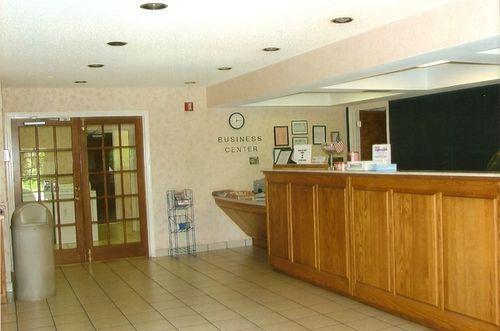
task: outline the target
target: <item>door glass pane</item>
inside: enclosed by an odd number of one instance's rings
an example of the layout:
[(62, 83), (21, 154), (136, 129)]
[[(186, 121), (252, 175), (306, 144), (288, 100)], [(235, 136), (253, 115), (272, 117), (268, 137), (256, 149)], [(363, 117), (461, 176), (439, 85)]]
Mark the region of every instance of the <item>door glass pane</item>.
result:
[(107, 177), (107, 192), (108, 196), (120, 195), (122, 194), (121, 179), (121, 174), (119, 173), (116, 173), (112, 174), (108, 174)]
[(123, 198), (119, 197), (115, 198), (109, 198), (107, 199), (108, 207), (108, 220), (112, 221), (115, 220), (119, 220), (123, 219)]
[(55, 227), (54, 228), (54, 248), (55, 250), (59, 250), (60, 239), (59, 234), (59, 227), (57, 226)]
[(20, 150), (23, 151), (30, 150), (34, 150), (36, 149), (35, 128), (34, 126), (27, 126), (23, 127), (20, 127), (18, 133), (19, 131), (19, 142)]
[(90, 185), (90, 195), (92, 196), (93, 194), (97, 196), (98, 197), (104, 196), (104, 175), (98, 174), (100, 175), (89, 175)]
[(122, 148), (123, 166), (123, 170), (136, 170), (137, 168), (137, 162), (135, 152), (135, 148), (129, 147), (125, 148)]
[(54, 149), (54, 145), (53, 128), (52, 126), (40, 126), (39, 128), (38, 126), (38, 131), (39, 149), (42, 150), (50, 149)]
[(62, 248), (65, 249), (70, 249), (75, 248), (77, 247), (76, 242), (76, 227), (74, 226), (62, 226), (61, 229), (61, 234)]
[(91, 210), (91, 219), (93, 222), (98, 221), (105, 221), (106, 217), (105, 200), (106, 199), (100, 198), (96, 199), (91, 199), (91, 204), (90, 202)]
[(136, 194), (138, 193), (137, 174), (135, 173), (123, 173), (123, 186), (124, 194)]
[(88, 171), (91, 172), (99, 172), (103, 171), (102, 151), (103, 150), (100, 149), (96, 150), (88, 150), (87, 154), (88, 160)]
[(112, 125), (104, 125), (104, 146), (107, 147), (118, 147), (120, 146), (119, 141), (119, 128), (118, 124), (114, 124)]
[(130, 218), (139, 218), (139, 209), (138, 198), (139, 197), (136, 196), (132, 197), (126, 197), (124, 198), (125, 208), (125, 218), (129, 219)]
[(41, 201), (48, 201), (55, 200), (56, 198), (56, 181), (54, 177), (41, 177), (40, 179)]
[(69, 126), (57, 126), (56, 129), (57, 149), (70, 149), (72, 148), (72, 144), (71, 127)]
[(86, 127), (87, 137), (87, 147), (101, 147), (102, 145), (102, 129), (101, 125), (89, 125)]
[(128, 243), (135, 242), (140, 242), (141, 238), (140, 237), (140, 224), (139, 220), (134, 220), (130, 221), (126, 221), (126, 238)]
[(124, 227), (123, 222), (111, 222), (113, 223), (109, 223), (110, 243), (111, 244), (123, 244), (124, 242)]
[(39, 166), (40, 174), (42, 175), (46, 175), (55, 174), (55, 156), (54, 152), (40, 152), (38, 153), (39, 157)]
[(108, 245), (108, 224), (106, 223), (93, 223), (92, 226), (93, 246), (104, 246)]
[(34, 201), (38, 201), (38, 180), (35, 178), (24, 178), (21, 180), (22, 190), (22, 201), (25, 202)]
[(60, 219), (60, 223), (63, 224), (73, 224), (76, 222), (74, 201), (60, 201), (59, 203)]
[(57, 163), (58, 167), (57, 170), (58, 174), (72, 174), (73, 172), (73, 159), (72, 152), (70, 151), (58, 151), (57, 154)]
[(31, 176), (36, 176), (38, 172), (37, 153), (35, 152), (21, 152), (20, 155), (21, 175), (22, 177)]
[(121, 146), (135, 146), (135, 125), (133, 124), (121, 124)]
[(110, 172), (115, 171), (120, 171), (121, 169), (120, 149), (118, 148), (113, 148), (115, 149), (110, 149), (105, 151), (106, 159), (105, 157), (106, 165), (105, 163), (106, 171)]
[(53, 218), (54, 224), (57, 225), (58, 223), (58, 217), (57, 219), (58, 213), (57, 206), (55, 201), (50, 201), (52, 202), (43, 202), (43, 205), (48, 208), (49, 212), (50, 210), (51, 215)]
[(59, 199), (74, 199), (74, 187), (73, 176), (60, 176), (59, 178), (58, 176), (59, 195)]

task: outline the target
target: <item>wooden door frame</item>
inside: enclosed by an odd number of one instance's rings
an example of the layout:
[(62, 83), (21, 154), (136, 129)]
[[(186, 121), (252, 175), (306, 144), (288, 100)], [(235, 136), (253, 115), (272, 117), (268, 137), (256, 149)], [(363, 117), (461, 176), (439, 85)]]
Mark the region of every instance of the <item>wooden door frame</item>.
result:
[[(72, 146), (73, 170), (74, 198), (75, 225), (77, 248), (73, 249), (58, 250), (54, 250), (55, 256), (55, 261), (56, 265), (63, 264), (83, 262), (85, 259), (85, 254), (84, 217), (81, 203), (78, 203), (81, 197), (82, 177), (81, 169), (79, 165), (79, 160), (81, 159), (80, 152), (79, 121), (75, 119), (67, 121), (56, 121), (50, 118), (41, 118), (36, 120), (30, 119), (12, 119), (8, 122), (14, 130), (12, 130), (12, 146), (11, 150), (12, 160), (14, 188), (14, 206), (19, 205), (23, 202), (21, 198), (22, 192), (20, 191), (21, 185), (20, 165), (19, 134), (18, 129), (23, 126), (24, 122), (34, 122), (40, 120), (46, 123), (34, 126), (42, 127), (46, 125), (51, 126), (71, 126)], [(54, 225), (58, 221), (54, 219)], [(60, 216), (60, 209), (57, 214)], [(34, 137), (38, 142), (38, 137)], [(63, 240), (60, 235), (59, 240)]]

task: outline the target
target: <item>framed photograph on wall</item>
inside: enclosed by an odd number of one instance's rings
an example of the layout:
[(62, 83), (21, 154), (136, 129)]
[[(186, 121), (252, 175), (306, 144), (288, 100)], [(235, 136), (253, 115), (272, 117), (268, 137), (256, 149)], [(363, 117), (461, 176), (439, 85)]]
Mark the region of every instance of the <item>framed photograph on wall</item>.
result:
[(313, 143), (314, 145), (318, 145), (322, 144), (326, 142), (326, 126), (324, 125), (315, 125), (311, 128), (313, 128)]
[(308, 137), (292, 137), (292, 147), (296, 145), (307, 145), (308, 143)]
[(308, 134), (308, 124), (307, 120), (293, 120), (292, 122), (291, 120), (292, 134), (293, 135), (301, 135)]
[(288, 126), (275, 126), (274, 129), (274, 145), (277, 146), (288, 146), (289, 144), (288, 130)]

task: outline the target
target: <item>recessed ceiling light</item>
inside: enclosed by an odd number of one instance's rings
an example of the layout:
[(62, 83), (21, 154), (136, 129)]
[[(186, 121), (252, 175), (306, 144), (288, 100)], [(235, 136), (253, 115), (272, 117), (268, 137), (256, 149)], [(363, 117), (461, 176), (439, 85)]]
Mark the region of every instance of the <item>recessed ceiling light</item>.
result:
[(333, 23), (340, 24), (349, 23), (353, 21), (353, 18), (351, 17), (337, 17), (332, 19), (329, 21)]
[(483, 54), (496, 55), (500, 55), (500, 48), (493, 48), (495, 49), (486, 50), (478, 52), (476, 53)]
[(187, 81), (185, 82), (184, 83), (184, 84), (188, 85), (192, 85), (197, 83), (194, 81)]
[(85, 84), (88, 82), (84, 80), (79, 80), (74, 82), (76, 84)]
[(88, 67), (93, 68), (100, 68), (104, 67), (104, 64), (101, 64), (95, 63), (93, 64), (89, 64)]
[(127, 45), (127, 42), (119, 41), (113, 41), (106, 43), (111, 46), (122, 46)]
[(218, 70), (223, 71), (227, 71), (232, 69), (232, 67), (230, 67), (224, 66), (226, 67), (221, 67), (217, 68)]
[(145, 3), (141, 5), (140, 8), (148, 10), (160, 10), (164, 9), (168, 7), (169, 6), (163, 3)]
[(267, 47), (262, 49), (262, 50), (266, 52), (273, 52), (278, 51), (281, 49), (277, 47)]
[(423, 68), (438, 65), (450, 62), (449, 60), (437, 60), (439, 61), (435, 61), (423, 64), (416, 66), (419, 68)]

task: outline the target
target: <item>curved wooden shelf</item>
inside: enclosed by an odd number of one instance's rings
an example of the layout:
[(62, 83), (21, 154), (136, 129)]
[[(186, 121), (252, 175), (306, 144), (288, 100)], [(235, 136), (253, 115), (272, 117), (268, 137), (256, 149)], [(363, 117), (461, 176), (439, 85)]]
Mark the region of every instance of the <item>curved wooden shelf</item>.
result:
[(242, 200), (220, 197), (214, 191), (213, 196), (216, 203), (223, 211), (242, 231), (253, 239), (253, 245), (259, 247), (266, 248), (267, 246), (266, 208), (265, 203), (252, 200)]

